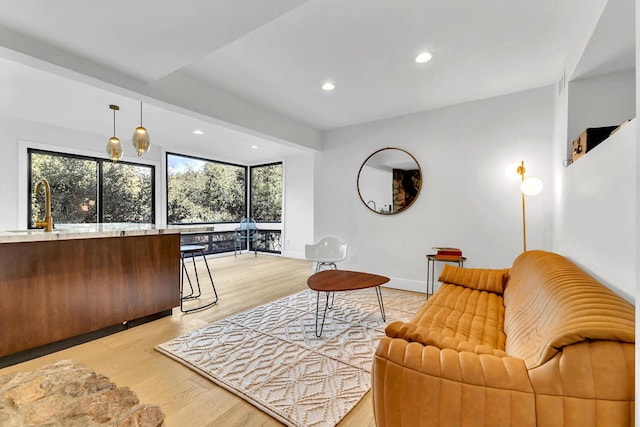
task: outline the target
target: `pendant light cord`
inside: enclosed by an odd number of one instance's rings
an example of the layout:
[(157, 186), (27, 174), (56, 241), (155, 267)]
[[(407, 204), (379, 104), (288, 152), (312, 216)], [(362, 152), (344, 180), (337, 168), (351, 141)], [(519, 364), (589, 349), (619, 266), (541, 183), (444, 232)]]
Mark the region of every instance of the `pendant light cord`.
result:
[(120, 110), (119, 109), (119, 106), (111, 104), (110, 106), (109, 104), (109, 108), (113, 110), (113, 136), (115, 139), (116, 135), (116, 111)]

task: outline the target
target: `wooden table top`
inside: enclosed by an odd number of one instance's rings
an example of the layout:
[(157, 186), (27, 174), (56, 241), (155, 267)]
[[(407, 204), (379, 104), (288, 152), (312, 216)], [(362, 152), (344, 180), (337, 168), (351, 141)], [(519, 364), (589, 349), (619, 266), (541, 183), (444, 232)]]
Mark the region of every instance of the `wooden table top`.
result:
[(387, 277), (368, 273), (340, 270), (326, 270), (317, 273), (309, 277), (307, 281), (308, 287), (313, 290), (328, 292), (354, 290), (378, 286), (387, 283), (390, 279)]

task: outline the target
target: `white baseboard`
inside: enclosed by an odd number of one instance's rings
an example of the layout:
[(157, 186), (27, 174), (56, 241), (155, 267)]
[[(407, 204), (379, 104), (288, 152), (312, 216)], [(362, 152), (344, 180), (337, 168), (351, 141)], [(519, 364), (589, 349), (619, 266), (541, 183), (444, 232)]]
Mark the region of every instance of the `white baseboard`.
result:
[(294, 251), (286, 251), (286, 250), (282, 252), (282, 256), (289, 258), (300, 259), (305, 259), (305, 254), (304, 252)]
[(397, 289), (415, 292), (424, 293), (426, 294), (426, 281), (411, 280), (407, 279), (391, 278), (390, 282), (382, 286), (390, 288)]

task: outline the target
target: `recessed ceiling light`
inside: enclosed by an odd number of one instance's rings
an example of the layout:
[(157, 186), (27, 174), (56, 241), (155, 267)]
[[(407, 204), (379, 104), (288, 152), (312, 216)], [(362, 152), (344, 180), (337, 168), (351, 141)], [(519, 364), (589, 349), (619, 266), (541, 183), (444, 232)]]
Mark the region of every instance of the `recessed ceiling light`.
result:
[(417, 63), (425, 63), (431, 60), (432, 58), (432, 54), (429, 52), (425, 52), (427, 51), (423, 52), (422, 52), (416, 56), (415, 61)]
[(326, 82), (322, 84), (322, 89), (325, 91), (333, 91), (335, 88), (335, 84), (331, 82)]
[(195, 129), (197, 130), (195, 130), (191, 133), (198, 135), (202, 135), (205, 133), (201, 130)]
[(251, 148), (253, 149), (257, 149), (260, 147), (257, 145), (252, 145)]

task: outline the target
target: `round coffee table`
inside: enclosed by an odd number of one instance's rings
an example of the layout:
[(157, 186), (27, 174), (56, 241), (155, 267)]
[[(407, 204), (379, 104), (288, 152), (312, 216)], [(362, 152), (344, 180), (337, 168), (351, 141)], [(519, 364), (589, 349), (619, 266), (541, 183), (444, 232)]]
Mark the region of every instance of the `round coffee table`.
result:
[[(383, 321), (386, 321), (380, 285), (387, 283), (390, 279), (387, 277), (368, 273), (340, 270), (326, 270), (314, 274), (308, 278), (307, 284), (310, 289), (317, 291), (316, 318), (316, 328), (315, 332), (317, 337), (321, 337), (326, 317), (327, 309), (333, 309), (333, 298), (334, 292), (355, 290), (374, 287), (376, 292), (377, 297)], [(320, 292), (326, 292), (326, 302), (322, 321), (319, 328), (319, 306)], [(329, 302), (331, 296), (331, 304)]]

